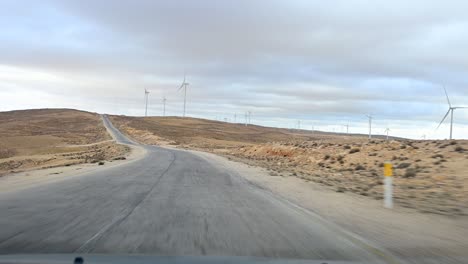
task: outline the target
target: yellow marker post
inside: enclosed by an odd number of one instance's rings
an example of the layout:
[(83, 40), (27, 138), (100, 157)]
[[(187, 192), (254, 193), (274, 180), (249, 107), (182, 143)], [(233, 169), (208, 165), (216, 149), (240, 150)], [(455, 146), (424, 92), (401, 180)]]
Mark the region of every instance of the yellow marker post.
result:
[(384, 165), (384, 207), (389, 209), (393, 208), (393, 168), (391, 163), (389, 162), (385, 162)]

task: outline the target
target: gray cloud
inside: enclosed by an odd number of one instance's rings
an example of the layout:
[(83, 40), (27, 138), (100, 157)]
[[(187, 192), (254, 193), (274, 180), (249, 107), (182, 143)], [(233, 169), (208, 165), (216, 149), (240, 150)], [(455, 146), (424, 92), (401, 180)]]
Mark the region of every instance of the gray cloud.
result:
[[(137, 113), (144, 88), (150, 88), (154, 111), (159, 112), (160, 97), (167, 96), (171, 103), (170, 110), (177, 115), (182, 97), (176, 90), (185, 70), (190, 82), (190, 109), (195, 115), (212, 117), (250, 110), (266, 120), (281, 118), (320, 120), (334, 119), (341, 116), (351, 119), (361, 120), (362, 114), (371, 112), (386, 120), (435, 120), (442, 116), (446, 105), (441, 85), (448, 87), (454, 103), (463, 104), (468, 100), (468, 81), (465, 76), (468, 69), (468, 54), (464, 51), (468, 45), (468, 4), (463, 1), (272, 1), (251, 0), (231, 1), (153, 1), (147, 0), (133, 1), (50, 0), (41, 2), (29, 1), (3, 1), (0, 5), (0, 24), (4, 30), (0, 33), (0, 66), (15, 74), (0, 74), (0, 82), (11, 93), (11, 87), (36, 90), (56, 96), (75, 96), (82, 99), (82, 108), (91, 108), (106, 112)], [(467, 124), (466, 114), (460, 113), (458, 122)], [(86, 104), (87, 101), (102, 102), (99, 106)], [(33, 74), (43, 74), (49, 77), (38, 77)], [(18, 102), (18, 108), (24, 107)]]

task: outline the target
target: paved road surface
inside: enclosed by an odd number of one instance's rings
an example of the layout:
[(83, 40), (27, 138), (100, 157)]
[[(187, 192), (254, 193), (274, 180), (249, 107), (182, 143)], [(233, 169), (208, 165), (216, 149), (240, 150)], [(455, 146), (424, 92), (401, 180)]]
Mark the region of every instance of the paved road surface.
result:
[[(253, 256), (339, 260), (361, 260), (374, 258), (372, 251), (334, 229), (312, 214), (304, 211), (248, 182), (234, 171), (219, 168), (201, 157), (186, 151), (173, 150), (150, 146), (143, 146), (148, 151), (144, 158), (124, 165), (20, 191), (0, 194), (0, 253), (120, 253), (126, 254), (137, 253), (163, 255), (208, 255)], [(105, 117), (104, 122), (120, 143), (135, 144), (120, 133)]]

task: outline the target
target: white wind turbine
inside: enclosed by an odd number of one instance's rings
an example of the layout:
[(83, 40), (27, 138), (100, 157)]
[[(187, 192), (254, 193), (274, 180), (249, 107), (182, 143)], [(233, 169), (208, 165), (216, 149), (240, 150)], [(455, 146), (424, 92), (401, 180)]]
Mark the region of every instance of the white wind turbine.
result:
[(373, 118), (371, 114), (365, 116), (368, 118), (369, 122), (369, 139), (373, 138), (372, 137), (372, 120)]
[(341, 125), (344, 127), (346, 127), (346, 134), (349, 134), (349, 123), (345, 125)]
[(449, 107), (448, 111), (447, 112), (440, 123), (439, 124), (437, 128), (438, 129), (442, 124), (450, 113), (451, 117), (450, 118), (450, 140), (452, 140), (453, 130), (453, 122), (454, 110), (457, 109), (461, 109), (468, 108), (468, 107), (454, 107), (452, 106), (447, 92), (444, 86), (444, 89)]
[(186, 103), (187, 91), (187, 87), (189, 84), (190, 83), (186, 82), (186, 76), (184, 72), (184, 79), (180, 87), (179, 88), (179, 92), (182, 89), (184, 89), (184, 100), (183, 117), (187, 116), (186, 115)]
[(391, 131), (388, 127), (385, 129), (386, 135), (386, 139), (388, 142), (389, 138), (389, 132)]
[(162, 102), (163, 100), (163, 115), (165, 118), (166, 114), (166, 104), (167, 100), (165, 96), (164, 95)]
[(150, 92), (145, 88), (145, 118), (147, 115), (148, 104), (148, 100), (149, 94)]

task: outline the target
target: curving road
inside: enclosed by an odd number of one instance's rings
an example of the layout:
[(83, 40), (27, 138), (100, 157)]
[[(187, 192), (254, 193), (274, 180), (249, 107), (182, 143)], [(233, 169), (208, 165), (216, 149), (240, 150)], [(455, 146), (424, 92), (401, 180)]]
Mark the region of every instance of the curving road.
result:
[[(298, 207), (262, 189), (251, 184), (236, 172), (216, 165), (202, 157), (190, 152), (142, 145), (148, 152), (142, 159), (119, 166), (19, 191), (0, 194), (0, 254), (27, 253), (113, 253), (128, 254), (137, 253), (157, 255), (188, 255), (254, 256), (338, 260), (371, 260), (376, 263), (374, 250), (322, 220), (317, 216)], [(114, 128), (107, 118), (103, 117), (104, 123), (117, 141), (126, 144), (135, 144)]]

